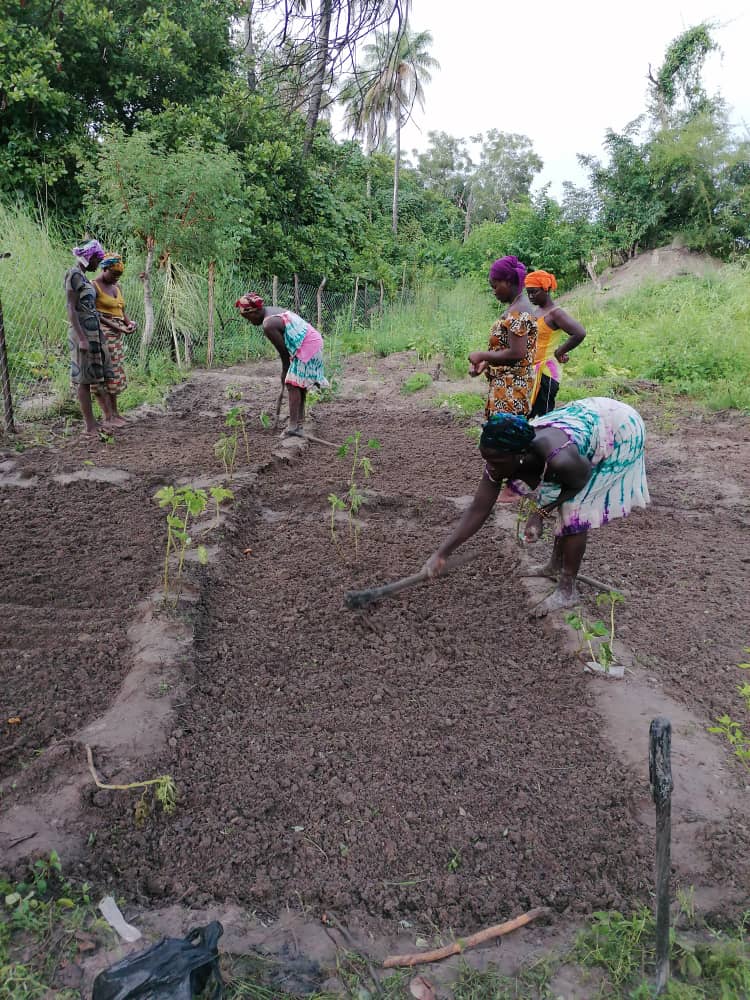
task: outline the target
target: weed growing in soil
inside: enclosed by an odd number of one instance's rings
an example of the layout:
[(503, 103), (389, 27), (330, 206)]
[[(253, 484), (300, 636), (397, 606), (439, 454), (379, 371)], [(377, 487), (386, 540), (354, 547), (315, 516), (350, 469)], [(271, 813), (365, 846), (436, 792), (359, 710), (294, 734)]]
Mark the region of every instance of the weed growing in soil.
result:
[(485, 409), (485, 397), (476, 393), (470, 392), (459, 392), (439, 397), (436, 402), (438, 406), (446, 406), (454, 416), (464, 419), (470, 419)]
[[(164, 598), (165, 604), (169, 591), (169, 562), (172, 554), (176, 553), (178, 557), (178, 564), (176, 573), (178, 593), (186, 552), (192, 541), (188, 533), (188, 525), (191, 518), (195, 518), (205, 511), (208, 501), (206, 490), (184, 487), (164, 486), (155, 495), (160, 507), (168, 509), (166, 520), (167, 526), (167, 536), (164, 563), (163, 578)], [(205, 546), (198, 546), (197, 550), (199, 559), (202, 563), (208, 560)]]
[[(615, 634), (615, 606), (623, 602), (625, 597), (617, 591), (612, 590), (598, 595), (596, 600), (597, 606), (609, 605), (610, 613), (610, 623), (609, 628), (601, 619), (591, 623), (578, 611), (572, 612), (565, 615), (565, 621), (574, 629), (580, 633), (588, 648), (589, 658), (592, 663), (597, 663), (605, 672), (609, 672), (615, 660), (613, 649)], [(593, 639), (603, 639), (595, 649)], [(583, 644), (579, 651), (584, 649)]]
[[(750, 770), (750, 723), (743, 724), (738, 722), (725, 713), (716, 719), (718, 725), (709, 727), (709, 732), (719, 734), (725, 737), (737, 758)], [(750, 683), (745, 682), (736, 688), (743, 700), (747, 714), (750, 721)], [(738, 664), (739, 669), (750, 670), (750, 662)], [(750, 654), (750, 646), (744, 650)]]
[[(597, 996), (633, 1000), (649, 1000), (653, 995), (652, 983), (655, 957), (655, 920), (651, 910), (644, 908), (628, 919), (616, 911), (594, 913), (590, 927), (578, 936), (573, 954), (582, 965), (601, 968), (607, 977)], [(703, 940), (679, 935), (673, 931), (671, 939), (671, 960), (673, 977), (663, 995), (678, 1000), (700, 1000), (718, 998), (729, 1000), (750, 995), (750, 952), (745, 938), (750, 915), (749, 911), (733, 933), (712, 930)]]
[(348, 436), (338, 452), (339, 457), (345, 458), (351, 454), (352, 460), (349, 476), (347, 491), (342, 498), (333, 493), (329, 494), (328, 501), (331, 508), (331, 517), (330, 528), (333, 542), (338, 548), (338, 540), (335, 523), (336, 511), (346, 511), (348, 516), (349, 536), (353, 541), (355, 558), (358, 554), (359, 528), (355, 518), (365, 499), (357, 482), (357, 476), (360, 471), (366, 480), (372, 473), (371, 459), (366, 455), (362, 455), (361, 451), (366, 448), (376, 452), (381, 446), (377, 439), (370, 439), (363, 445), (360, 430)]
[(401, 387), (402, 394), (412, 394), (425, 388), (432, 383), (432, 378), (427, 372), (415, 372), (405, 380)]
[[(95, 934), (108, 946), (114, 942), (114, 935), (105, 922), (99, 919), (93, 906), (88, 883), (74, 883), (64, 878), (57, 853), (53, 850), (48, 858), (35, 861), (22, 881), (14, 884), (0, 877), (0, 1000), (32, 1000), (52, 995), (52, 987), (58, 970), (73, 963), (80, 952), (90, 946), (97, 947), (91, 936)], [(77, 991), (54, 991), (57, 996), (78, 996)]]

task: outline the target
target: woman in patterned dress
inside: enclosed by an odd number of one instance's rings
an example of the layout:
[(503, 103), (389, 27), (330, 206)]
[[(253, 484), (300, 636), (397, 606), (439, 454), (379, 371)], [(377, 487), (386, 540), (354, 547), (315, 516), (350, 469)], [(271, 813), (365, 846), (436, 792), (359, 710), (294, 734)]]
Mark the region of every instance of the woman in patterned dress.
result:
[(98, 240), (90, 240), (81, 246), (71, 249), (77, 264), (67, 271), (64, 278), (67, 312), (69, 323), (68, 337), (71, 365), (71, 382), (75, 385), (87, 435), (98, 435), (100, 430), (93, 413), (91, 391), (97, 393), (104, 416), (102, 426), (104, 430), (114, 429), (113, 420), (114, 416), (108, 394), (103, 391), (105, 383), (111, 372), (106, 341), (101, 330), (95, 306), (96, 290), (86, 273), (96, 271), (105, 254)]
[(530, 421), (510, 414), (496, 414), (484, 426), (479, 448), (485, 461), (483, 476), (473, 500), (457, 526), (424, 566), (430, 576), (440, 574), (449, 555), (483, 525), (493, 508), (503, 483), (512, 480), (538, 501), (536, 509), (526, 521), (525, 538), (528, 543), (539, 540), (545, 520), (555, 522), (555, 541), (549, 562), (529, 569), (528, 574), (546, 576), (557, 581), (556, 590), (537, 607), (537, 614), (574, 606), (580, 600), (575, 584), (587, 543), (588, 531), (629, 514), (634, 507), (645, 507), (649, 501), (644, 458), (645, 429), (641, 416), (627, 404), (613, 399), (597, 397), (579, 400)]
[(288, 389), (290, 420), (285, 436), (303, 436), (307, 390), (313, 388), (324, 388), (329, 385), (324, 375), (323, 360), (323, 339), (321, 334), (308, 322), (293, 312), (276, 307), (265, 306), (261, 297), (255, 293), (246, 293), (235, 304), (241, 315), (255, 326), (261, 326), (264, 334), (277, 350), (282, 364), (281, 382)]
[(485, 413), (488, 419), (494, 413), (511, 413), (526, 417), (531, 409), (531, 394), (534, 382), (534, 358), (536, 346), (537, 326), (524, 287), (526, 268), (515, 256), (506, 256), (495, 261), (490, 268), (489, 280), (496, 298), (508, 306), (491, 330), (488, 351), (475, 351), (469, 355), (470, 373), (474, 377), (484, 373), (489, 382), (489, 390)]
[(118, 413), (118, 397), (128, 385), (124, 363), (124, 336), (136, 330), (136, 324), (126, 315), (124, 298), (118, 282), (124, 270), (123, 260), (119, 254), (108, 253), (101, 263), (101, 273), (93, 282), (96, 289), (96, 308), (102, 333), (106, 341), (110, 358), (111, 369), (103, 387), (108, 396), (113, 413), (113, 425), (122, 427), (127, 425), (127, 421)]

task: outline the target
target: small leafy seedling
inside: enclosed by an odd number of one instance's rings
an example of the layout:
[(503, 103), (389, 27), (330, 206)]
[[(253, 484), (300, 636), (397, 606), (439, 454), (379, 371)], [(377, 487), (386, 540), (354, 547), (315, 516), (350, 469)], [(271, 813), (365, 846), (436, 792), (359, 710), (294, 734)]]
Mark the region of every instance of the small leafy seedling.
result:
[(371, 459), (361, 452), (366, 448), (376, 452), (381, 446), (377, 439), (371, 438), (363, 445), (361, 431), (357, 431), (348, 437), (338, 451), (339, 457), (345, 458), (351, 455), (352, 460), (350, 468), (347, 492), (341, 497), (333, 493), (329, 494), (328, 500), (331, 510), (331, 534), (334, 544), (338, 546), (335, 518), (337, 511), (346, 511), (348, 516), (349, 536), (353, 543), (356, 558), (358, 552), (359, 530), (356, 517), (364, 501), (364, 497), (357, 482), (357, 476), (360, 472), (365, 479), (369, 478), (373, 470)]
[(245, 447), (247, 461), (250, 462), (250, 450), (243, 410), (238, 406), (234, 406), (226, 413), (225, 424), (229, 429), (235, 429), (235, 437), (237, 433), (237, 428), (239, 428), (242, 434)]
[[(741, 723), (731, 718), (732, 717), (725, 713), (717, 718), (715, 726), (709, 727), (709, 732), (719, 734), (727, 740), (734, 754), (743, 765), (750, 770), (750, 723)], [(744, 682), (736, 687), (743, 701), (748, 719), (750, 719), (750, 683)], [(740, 670), (750, 670), (750, 662), (738, 664)], [(750, 646), (745, 651), (750, 654)]]
[[(601, 619), (590, 623), (578, 610), (565, 615), (565, 621), (575, 630), (580, 633), (582, 639), (585, 644), (580, 647), (580, 651), (587, 647), (590, 662), (597, 664), (608, 674), (615, 661), (613, 649), (615, 630), (615, 605), (625, 602), (623, 595), (617, 591), (612, 590), (598, 595), (596, 602), (598, 606), (609, 605), (610, 611), (610, 623), (609, 628)], [(593, 640), (602, 640), (595, 649)]]
[[(163, 575), (164, 597), (165, 603), (169, 593), (169, 566), (170, 558), (173, 554), (177, 554), (178, 564), (176, 574), (178, 591), (184, 565), (185, 555), (192, 542), (188, 530), (189, 521), (205, 511), (208, 501), (206, 491), (185, 486), (180, 487), (164, 486), (155, 495), (160, 507), (167, 509), (166, 523), (167, 529)], [(197, 546), (198, 559), (203, 563), (207, 560), (207, 553), (204, 546)]]
[(216, 520), (216, 524), (218, 524), (220, 516), (220, 504), (226, 500), (234, 500), (234, 494), (232, 490), (222, 486), (213, 486), (209, 491), (215, 505)]

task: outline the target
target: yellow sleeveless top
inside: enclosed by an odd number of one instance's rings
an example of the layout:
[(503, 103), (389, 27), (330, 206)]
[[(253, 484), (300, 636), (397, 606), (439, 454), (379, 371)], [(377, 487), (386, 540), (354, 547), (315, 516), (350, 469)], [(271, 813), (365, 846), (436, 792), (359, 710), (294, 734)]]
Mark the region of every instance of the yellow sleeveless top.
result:
[(96, 308), (98, 312), (120, 319), (124, 319), (124, 298), (119, 286), (114, 286), (117, 294), (114, 296), (109, 295), (101, 289), (99, 283), (95, 281), (94, 285), (96, 289)]
[(564, 331), (552, 329), (546, 322), (544, 317), (536, 317), (537, 327), (537, 342), (534, 363), (538, 364), (553, 357), (555, 349), (561, 342)]

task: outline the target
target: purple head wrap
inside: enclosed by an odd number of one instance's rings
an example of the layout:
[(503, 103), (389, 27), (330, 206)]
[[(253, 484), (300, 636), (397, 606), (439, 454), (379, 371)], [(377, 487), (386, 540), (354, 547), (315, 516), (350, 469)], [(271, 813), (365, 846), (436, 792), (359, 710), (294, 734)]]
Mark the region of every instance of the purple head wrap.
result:
[(98, 256), (103, 259), (105, 256), (105, 252), (99, 241), (94, 239), (89, 241), (80, 247), (73, 248), (72, 253), (79, 261), (85, 261), (87, 264), (93, 256)]
[(491, 281), (507, 281), (517, 285), (520, 289), (524, 289), (524, 282), (526, 274), (526, 267), (514, 256), (505, 256), (494, 261), (490, 268), (489, 277)]

